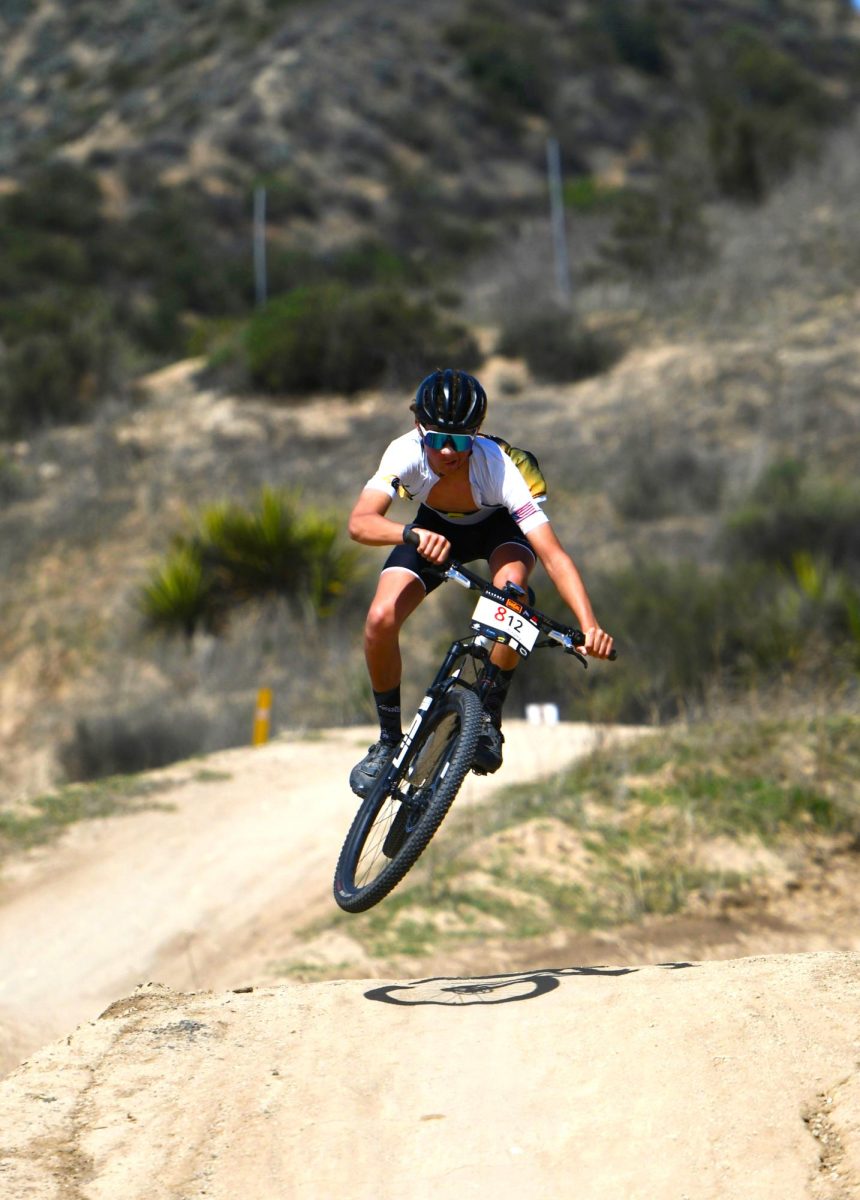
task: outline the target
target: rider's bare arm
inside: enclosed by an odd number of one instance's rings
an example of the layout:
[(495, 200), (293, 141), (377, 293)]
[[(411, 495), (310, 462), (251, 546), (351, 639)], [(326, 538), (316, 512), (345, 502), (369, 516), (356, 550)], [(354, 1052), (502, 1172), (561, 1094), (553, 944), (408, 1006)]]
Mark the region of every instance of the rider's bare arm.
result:
[[(367, 487), (361, 493), (350, 515), (348, 526), (349, 537), (362, 544), (379, 546), (399, 544), (403, 540), (404, 523), (389, 519), (386, 514), (393, 500), (385, 492)], [(436, 564), (444, 562), (450, 551), (450, 543), (443, 535), (416, 527), (415, 532), (420, 538), (419, 552), (430, 561)]]
[(586, 637), (585, 648), (588, 654), (598, 658), (608, 658), (614, 646), (612, 637), (600, 627), (594, 614), (590, 599), (577, 567), (570, 556), (561, 545), (551, 525), (546, 522), (531, 531), (526, 536), (563, 601), (570, 607)]

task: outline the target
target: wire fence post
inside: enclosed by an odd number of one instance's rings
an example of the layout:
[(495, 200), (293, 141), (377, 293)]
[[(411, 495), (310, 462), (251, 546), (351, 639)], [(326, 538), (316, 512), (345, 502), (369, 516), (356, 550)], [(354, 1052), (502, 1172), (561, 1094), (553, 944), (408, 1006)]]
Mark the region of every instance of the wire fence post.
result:
[(564, 202), (563, 198), (560, 147), (558, 140), (553, 136), (547, 139), (547, 164), (551, 222), (556, 279), (559, 298), (565, 306), (569, 306), (572, 298), (570, 267), (566, 235)]
[(267, 300), (266, 226), (266, 187), (259, 186), (254, 189), (253, 216), (253, 250), (255, 289), (255, 295), (257, 306), (264, 306)]

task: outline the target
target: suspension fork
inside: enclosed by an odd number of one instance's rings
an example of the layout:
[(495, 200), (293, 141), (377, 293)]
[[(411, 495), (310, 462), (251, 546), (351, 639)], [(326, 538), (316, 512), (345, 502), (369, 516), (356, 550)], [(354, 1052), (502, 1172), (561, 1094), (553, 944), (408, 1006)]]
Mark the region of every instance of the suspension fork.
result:
[(473, 690), (478, 697), (483, 707), (491, 689), (497, 679), (500, 668), (491, 662), (488, 638), (480, 636), (453, 642), (427, 694), (437, 691), (444, 686), (452, 686), (451, 682), (459, 678), (459, 670), (453, 670), (456, 660), (468, 657), (480, 659), (484, 666), (476, 685)]
[[(451, 644), (441, 665), (421, 702), (410, 726), (403, 736), (397, 751), (386, 773), (385, 788), (390, 788), (394, 778), (436, 698), (456, 683), (460, 672), (453, 669), (458, 660), (470, 655), (483, 659), (484, 669), (475, 691), (483, 706), (490, 689), (497, 678), (499, 668), (489, 660), (489, 651), (484, 641), (470, 637), (456, 641)], [(480, 653), (474, 656), (473, 649), (477, 644), (480, 648)]]

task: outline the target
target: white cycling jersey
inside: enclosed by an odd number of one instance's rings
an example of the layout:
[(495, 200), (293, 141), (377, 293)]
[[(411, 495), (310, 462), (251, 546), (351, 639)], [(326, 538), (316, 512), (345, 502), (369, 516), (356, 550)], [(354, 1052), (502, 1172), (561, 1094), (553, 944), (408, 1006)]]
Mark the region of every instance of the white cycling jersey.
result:
[[(439, 512), (439, 515), (457, 525), (476, 524), (502, 508), (507, 509), (524, 535), (549, 520), (540, 507), (545, 497), (545, 485), (534, 457), (494, 439), (480, 435), (475, 438), (469, 460), (469, 481), (476, 508), (468, 513)], [(440, 477), (431, 469), (419, 431), (415, 430), (391, 442), (383, 455), (378, 470), (366, 484), (367, 488), (384, 491), (389, 495), (426, 503), (429, 493)]]

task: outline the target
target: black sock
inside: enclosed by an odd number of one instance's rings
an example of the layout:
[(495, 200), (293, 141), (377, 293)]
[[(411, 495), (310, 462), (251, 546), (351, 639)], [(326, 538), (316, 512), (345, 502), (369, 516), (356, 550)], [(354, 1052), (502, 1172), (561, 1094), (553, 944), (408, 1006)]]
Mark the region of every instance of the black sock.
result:
[(399, 684), (396, 687), (384, 692), (373, 692), (377, 710), (382, 738), (388, 741), (399, 741), (402, 736), (401, 713), (401, 688)]
[(488, 695), (485, 705), (485, 709), (497, 727), (501, 724), (502, 709), (504, 705), (510, 685), (514, 676), (515, 668), (500, 671)]

